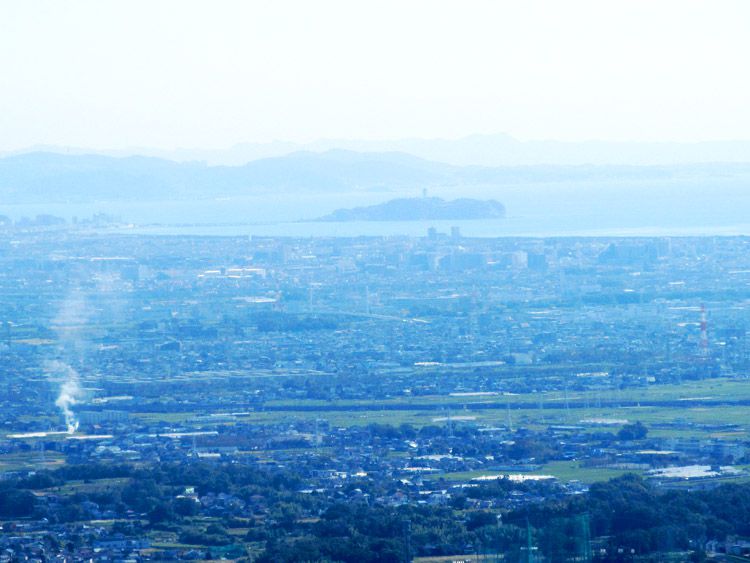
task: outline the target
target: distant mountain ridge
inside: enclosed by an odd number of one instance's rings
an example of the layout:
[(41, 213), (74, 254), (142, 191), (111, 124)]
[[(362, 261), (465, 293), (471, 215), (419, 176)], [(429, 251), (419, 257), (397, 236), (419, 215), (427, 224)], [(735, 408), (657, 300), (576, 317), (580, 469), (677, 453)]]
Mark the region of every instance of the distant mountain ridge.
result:
[(625, 180), (640, 182), (689, 177), (709, 178), (732, 176), (750, 178), (750, 164), (701, 164), (674, 166), (527, 166), (505, 167), (457, 166), (427, 160), (400, 152), (364, 153), (341, 150), (332, 150), (323, 153), (299, 152), (284, 156), (256, 160), (241, 166), (210, 166), (200, 162), (176, 162), (152, 157), (134, 156), (121, 158), (101, 155), (68, 155), (53, 153), (26, 153), (0, 159), (0, 201), (6, 204), (21, 203), (64, 203), (75, 202), (187, 200), (265, 194), (322, 193), (410, 191), (435, 188), (490, 187), (495, 188), (515, 184)]
[(183, 162), (203, 161), (211, 165), (239, 166), (255, 160), (287, 156), (297, 152), (323, 153), (332, 150), (341, 150), (370, 153), (402, 152), (428, 160), (460, 166), (483, 166), (487, 167), (553, 165), (573, 166), (580, 165), (621, 165), (640, 166), (661, 165), (665, 166), (721, 162), (750, 162), (750, 140), (734, 140), (689, 142), (639, 141), (600, 141), (518, 140), (507, 134), (476, 134), (458, 138), (416, 138), (373, 140), (341, 139), (323, 139), (302, 143), (283, 141), (241, 143), (222, 149), (181, 148), (172, 150), (144, 148), (93, 151), (89, 149), (48, 146), (33, 147), (13, 154), (33, 152), (50, 152), (81, 155), (92, 153), (120, 157), (136, 154)]
[(356, 221), (406, 221), (429, 220), (467, 220), (505, 218), (505, 206), (496, 200), (480, 200), (465, 198), (448, 201), (435, 197), (423, 197), (421, 198), (398, 198), (377, 205), (347, 209), (339, 209), (330, 214), (318, 219), (318, 221), (335, 221), (339, 222)]
[(0, 159), (0, 198), (4, 203), (77, 202), (112, 200), (174, 200), (213, 197), (225, 197), (267, 192), (324, 191), (328, 192), (412, 187), (424, 184), (431, 186), (444, 182), (456, 182), (454, 167), (427, 161), (399, 153), (363, 154), (346, 151), (330, 151), (322, 154), (302, 152), (280, 157), (257, 160), (241, 166), (210, 166), (200, 162), (177, 162), (150, 157), (135, 156), (122, 158), (98, 155), (65, 155), (53, 153), (28, 153)]

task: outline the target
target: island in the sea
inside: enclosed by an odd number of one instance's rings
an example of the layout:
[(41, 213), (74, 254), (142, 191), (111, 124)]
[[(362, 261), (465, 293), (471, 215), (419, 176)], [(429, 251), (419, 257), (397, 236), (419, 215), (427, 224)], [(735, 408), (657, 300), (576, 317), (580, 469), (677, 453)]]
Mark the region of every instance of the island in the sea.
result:
[(436, 197), (423, 197), (419, 198), (404, 198), (394, 199), (381, 204), (371, 206), (346, 209), (339, 209), (328, 215), (318, 218), (317, 221), (345, 222), (354, 221), (407, 221), (430, 220), (458, 220), (499, 219), (505, 217), (505, 208), (503, 204), (494, 200), (480, 200), (465, 198), (446, 200)]

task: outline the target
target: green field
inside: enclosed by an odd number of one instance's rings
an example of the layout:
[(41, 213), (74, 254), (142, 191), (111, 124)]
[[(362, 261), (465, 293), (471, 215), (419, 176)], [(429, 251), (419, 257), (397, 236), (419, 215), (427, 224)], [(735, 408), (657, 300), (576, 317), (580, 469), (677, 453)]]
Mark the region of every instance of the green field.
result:
[[(550, 425), (579, 425), (584, 419), (610, 419), (640, 421), (647, 425), (677, 423), (678, 427), (652, 429), (652, 436), (682, 438), (696, 436), (732, 440), (747, 439), (746, 423), (748, 406), (722, 403), (750, 400), (750, 381), (721, 379), (687, 382), (680, 385), (654, 385), (646, 388), (568, 393), (546, 392), (507, 396), (475, 397), (430, 396), (404, 397), (383, 400), (333, 401), (302, 400), (268, 402), (268, 407), (282, 406), (287, 410), (253, 412), (240, 419), (247, 422), (270, 423), (282, 420), (306, 420), (323, 419), (333, 426), (365, 425), (375, 423), (399, 425), (406, 422), (419, 427), (432, 424), (442, 424), (449, 411), (454, 424), (471, 423), (494, 426), (507, 425), (509, 418), (514, 427), (545, 428)], [(730, 431), (714, 431), (689, 425), (738, 424), (741, 428)], [(675, 406), (639, 406), (650, 401), (676, 401)], [(591, 426), (592, 429), (617, 430), (616, 426)], [(695, 405), (695, 400), (710, 401), (710, 404)], [(495, 408), (477, 408), (483, 404), (491, 404)], [(342, 410), (325, 410), (325, 406), (334, 408)], [(505, 408), (508, 401), (514, 408)]]
[[(555, 461), (544, 465), (540, 469), (523, 473), (530, 475), (551, 475), (561, 480), (566, 481), (578, 480), (586, 484), (609, 479), (615, 478), (627, 473), (639, 473), (638, 471), (619, 469), (613, 469), (590, 467), (585, 467), (576, 461)], [(442, 476), (449, 481), (458, 481), (463, 482), (477, 477), (498, 475), (504, 472), (479, 470), (478, 471), (447, 473)]]
[(31, 451), (27, 452), (17, 452), (0, 455), (0, 472), (28, 470), (53, 469), (59, 467), (65, 463), (64, 457), (61, 453), (55, 452), (45, 452), (43, 460), (40, 451)]
[[(576, 391), (548, 391), (523, 394), (469, 395), (462, 396), (442, 395), (406, 396), (377, 400), (364, 399), (358, 400), (276, 400), (267, 402), (266, 406), (343, 406), (364, 407), (373, 405), (444, 404), (461, 408), (464, 404), (481, 403), (526, 403), (538, 407), (540, 403), (546, 408), (554, 408), (563, 405), (566, 400), (594, 404), (601, 402), (677, 400), (689, 401), (697, 399), (732, 400), (750, 400), (750, 380), (742, 380), (719, 378), (699, 381), (687, 381), (680, 384), (662, 384), (645, 387), (621, 389), (607, 388), (600, 390)], [(602, 387), (613, 387), (608, 378), (603, 378)]]

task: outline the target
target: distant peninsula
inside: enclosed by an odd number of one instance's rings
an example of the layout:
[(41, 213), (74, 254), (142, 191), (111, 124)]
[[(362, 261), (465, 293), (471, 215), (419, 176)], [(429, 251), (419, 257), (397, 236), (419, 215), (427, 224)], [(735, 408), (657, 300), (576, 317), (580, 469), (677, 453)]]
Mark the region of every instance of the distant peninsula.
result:
[(335, 222), (364, 221), (406, 221), (429, 220), (467, 220), (504, 218), (505, 214), (505, 206), (496, 200), (480, 200), (464, 198), (449, 201), (436, 197), (423, 197), (419, 198), (404, 198), (394, 199), (381, 204), (371, 206), (346, 209), (340, 209), (316, 220)]

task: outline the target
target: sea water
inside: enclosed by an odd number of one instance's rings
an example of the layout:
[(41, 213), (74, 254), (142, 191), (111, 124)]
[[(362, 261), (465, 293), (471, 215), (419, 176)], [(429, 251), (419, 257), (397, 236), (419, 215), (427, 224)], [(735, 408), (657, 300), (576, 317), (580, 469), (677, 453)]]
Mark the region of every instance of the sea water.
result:
[(312, 220), (340, 208), (374, 205), (398, 197), (417, 197), (423, 190), (375, 191), (336, 193), (255, 194), (241, 197), (204, 199), (196, 201), (128, 201), (0, 206), (0, 213), (16, 218), (46, 213), (71, 219), (89, 217), (96, 213), (106, 213), (120, 218), (120, 226), (105, 230), (134, 234), (179, 235), (330, 237), (377, 236), (424, 236), (430, 226), (447, 234), (453, 226), (458, 226), (463, 236), (475, 237), (544, 236), (653, 236), (750, 235), (750, 186), (743, 178), (718, 178), (709, 180), (673, 179), (648, 182), (642, 181), (571, 182), (533, 183), (497, 186), (453, 186), (431, 189), (429, 194), (446, 198), (467, 197), (498, 200), (506, 205), (507, 218), (486, 220), (321, 222)]

